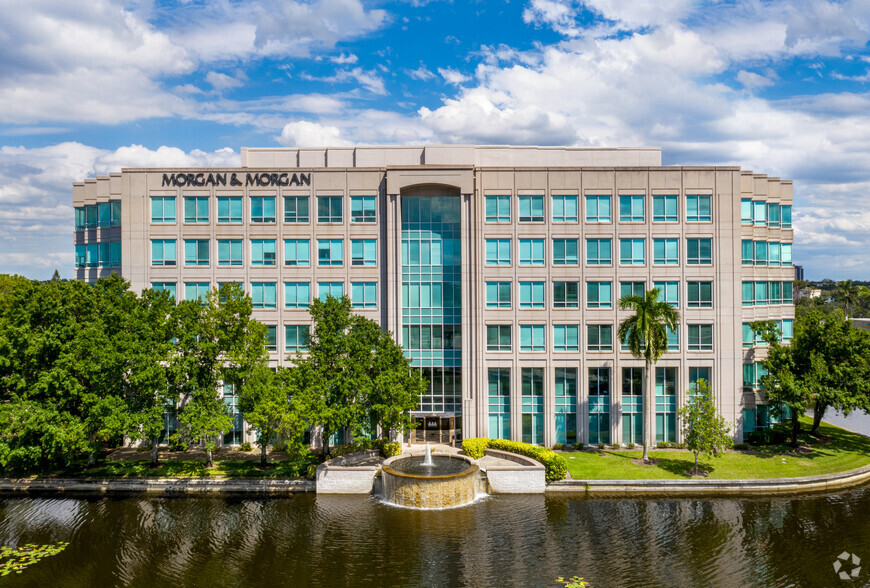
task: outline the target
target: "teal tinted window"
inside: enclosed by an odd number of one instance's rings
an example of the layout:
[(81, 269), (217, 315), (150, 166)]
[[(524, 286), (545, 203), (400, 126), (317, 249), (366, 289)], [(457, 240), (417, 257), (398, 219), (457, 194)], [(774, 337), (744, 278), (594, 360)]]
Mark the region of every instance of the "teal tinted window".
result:
[(251, 266), (272, 266), (276, 265), (276, 241), (272, 239), (261, 240), (259, 239), (251, 239)]
[(713, 324), (704, 324), (688, 325), (688, 326), (688, 349), (691, 351), (712, 351), (713, 347)]
[(602, 443), (606, 444), (610, 442), (610, 368), (589, 368), (588, 375), (588, 384), (589, 402), (588, 440), (591, 445)]
[(485, 239), (485, 245), (486, 265), (500, 265), (507, 266), (511, 265), (511, 239)]
[(218, 266), (243, 266), (243, 251), (242, 240), (218, 240)]
[(554, 335), (554, 351), (579, 351), (579, 325), (568, 324), (570, 325), (553, 325)]
[(486, 308), (502, 308), (509, 309), (511, 306), (511, 282), (486, 282)]
[(554, 223), (566, 223), (578, 221), (578, 197), (573, 195), (567, 196), (562, 196), (558, 195), (552, 197), (552, 214)]
[(351, 282), (351, 299), (353, 308), (367, 308), (369, 309), (377, 307), (377, 282)]
[(587, 254), (586, 257), (586, 264), (591, 266), (598, 265), (612, 265), (612, 243), (611, 239), (586, 239)]
[(275, 197), (250, 197), (251, 215), (251, 223), (274, 223), (276, 218), (276, 201)]
[(545, 264), (544, 239), (519, 239), (519, 265), (524, 266), (542, 266)]
[(176, 290), (176, 282), (152, 282), (151, 286), (153, 290), (158, 291), (168, 291), (173, 300), (177, 299)]
[(318, 282), (318, 298), (323, 301), (325, 301), (329, 295), (335, 298), (339, 298), (343, 296), (343, 282)]
[(543, 368), (522, 368), (521, 372), (522, 430), (522, 439), (524, 443), (535, 444), (543, 444)]
[(666, 367), (655, 367), (655, 408), (656, 442), (674, 442), (676, 438), (676, 368)]
[(377, 201), (375, 196), (351, 196), (351, 223), (375, 223), (377, 219), (376, 209)]
[(610, 223), (612, 220), (611, 205), (611, 196), (607, 195), (590, 195), (585, 197), (586, 208), (585, 221), (591, 223)]
[(251, 285), (251, 296), (253, 304), (253, 308), (258, 309), (273, 309), (277, 308), (277, 285), (273, 282), (253, 282)]
[(645, 239), (641, 238), (634, 238), (632, 239), (620, 239), (620, 265), (645, 265)]
[(741, 199), (741, 224), (753, 224), (753, 216), (752, 199)]
[(712, 195), (686, 195), (686, 218), (687, 222), (710, 222), (712, 219)]
[(197, 301), (204, 303), (211, 285), (207, 282), (185, 282), (185, 300)]
[(342, 223), (342, 196), (317, 196), (318, 206), (318, 223)]
[(510, 203), (511, 197), (508, 195), (498, 195), (494, 196), (485, 196), (485, 212), (486, 222), (491, 223), (509, 223), (511, 220), (511, 210)]
[(544, 222), (544, 199), (542, 195), (536, 196), (519, 196), (519, 222)]
[(102, 202), (97, 204), (98, 210), (98, 226), (101, 228), (107, 228), (111, 227), (111, 204), (108, 202)]
[(587, 351), (613, 351), (612, 338), (612, 325), (587, 325)]
[(489, 425), (488, 432), (490, 438), (503, 439), (510, 439), (510, 368), (488, 368), (488, 407)]
[(619, 218), (620, 222), (644, 222), (644, 201), (645, 197), (641, 195), (621, 195), (619, 198)]
[(218, 213), (218, 217), (217, 222), (221, 224), (238, 224), (242, 223), (242, 197), (219, 196), (217, 199)]
[(152, 265), (157, 266), (176, 266), (176, 240), (151, 240), (152, 256)]
[(679, 306), (679, 281), (662, 281), (660, 282), (654, 282), (653, 287), (659, 290), (659, 300), (666, 302), (675, 307)]
[(189, 223), (209, 223), (209, 197), (184, 197), (184, 222)]
[(545, 334), (545, 325), (520, 325), (520, 351), (546, 351)]
[(285, 351), (289, 352), (304, 351), (308, 349), (309, 333), (309, 325), (285, 325)]
[(692, 265), (712, 265), (712, 238), (687, 238), (687, 264)]
[(553, 265), (578, 265), (579, 261), (578, 252), (578, 240), (575, 238), (571, 239), (553, 238)]
[(520, 304), (520, 308), (533, 309), (543, 309), (545, 306), (545, 293), (544, 295), (545, 286), (545, 282), (519, 282)]
[(792, 205), (780, 205), (781, 228), (792, 228)]
[(678, 222), (679, 218), (678, 209), (678, 199), (677, 195), (655, 195), (652, 197), (653, 203), (653, 222)]
[(304, 309), (309, 307), (310, 299), (310, 283), (306, 282), (288, 282), (284, 284), (285, 290), (284, 298), (285, 308), (292, 309)]
[(553, 284), (553, 308), (579, 308), (579, 284), (575, 281), (555, 281)]
[(310, 263), (310, 243), (308, 239), (296, 240), (290, 239), (284, 241), (285, 247), (285, 266), (308, 266)]
[(151, 223), (176, 223), (176, 198), (174, 197), (151, 197)]
[(511, 351), (512, 347), (511, 340), (511, 325), (487, 325), (486, 329), (487, 337), (487, 351)]
[(374, 239), (351, 239), (352, 265), (357, 266), (377, 266), (377, 241)]
[(577, 368), (555, 368), (555, 430), (557, 443), (576, 443), (577, 437)]
[(673, 238), (653, 239), (653, 265), (679, 265), (678, 246), (678, 239)]
[(318, 241), (318, 266), (340, 266), (343, 262), (343, 239), (322, 239)]
[(687, 308), (712, 308), (713, 304), (712, 281), (687, 281), (687, 287), (688, 291), (687, 304)]
[(645, 296), (645, 282), (636, 282), (620, 282), (620, 292), (619, 294), (620, 298), (628, 296), (637, 296), (641, 297)]
[(310, 219), (310, 209), (309, 196), (284, 196), (284, 223), (308, 223)]
[(209, 265), (209, 239), (195, 239), (193, 240), (185, 240), (184, 244), (185, 248), (185, 266), (205, 266)]
[(612, 308), (612, 283), (608, 281), (604, 282), (587, 282), (587, 308), (597, 309)]

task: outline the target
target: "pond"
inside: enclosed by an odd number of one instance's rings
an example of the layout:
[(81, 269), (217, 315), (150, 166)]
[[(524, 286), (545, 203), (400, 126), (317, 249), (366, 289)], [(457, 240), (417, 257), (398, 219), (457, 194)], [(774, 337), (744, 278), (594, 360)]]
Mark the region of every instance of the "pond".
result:
[(58, 586), (555, 586), (557, 576), (583, 575), (594, 586), (730, 586), (839, 585), (832, 563), (843, 552), (855, 553), (868, 564), (858, 577), (858, 586), (870, 579), (870, 487), (837, 494), (743, 499), (721, 498), (593, 499), (551, 496), (493, 496), (463, 508), (435, 511), (418, 511), (388, 506), (368, 497), (328, 497), (305, 494), (283, 498), (73, 498), (3, 498), (0, 502), (0, 545), (70, 541), (66, 551), (35, 564), (19, 576), (5, 578), (0, 585)]

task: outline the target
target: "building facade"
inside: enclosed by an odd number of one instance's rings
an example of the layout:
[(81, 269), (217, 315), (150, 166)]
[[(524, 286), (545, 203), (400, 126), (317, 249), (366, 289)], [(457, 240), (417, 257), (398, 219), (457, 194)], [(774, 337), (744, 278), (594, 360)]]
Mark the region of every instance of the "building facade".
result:
[[(418, 405), (419, 436), (439, 440), (478, 436), (509, 438), (535, 443), (639, 443), (642, 439), (642, 389), (646, 376), (655, 380), (654, 428), (657, 441), (680, 441), (676, 415), (693, 381), (710, 381), (721, 412), (733, 424), (736, 438), (771, 422), (758, 384), (764, 351), (748, 326), (754, 320), (778, 320), (786, 340), (792, 332), (792, 182), (731, 167), (661, 166), (661, 150), (456, 146), (244, 149), (238, 169), (130, 169), (74, 184), (76, 276), (88, 282), (116, 271), (129, 280), (133, 289), (167, 289), (178, 299), (197, 298), (223, 282), (241, 282), (254, 301), (255, 317), (269, 326), (269, 348), (274, 364), (286, 365), (304, 346), (309, 323), (308, 304), (314, 296), (349, 295), (355, 311), (376, 321), (392, 333), (431, 384)], [(617, 324), (630, 313), (618, 309), (619, 297), (654, 287), (679, 310), (682, 321), (651, 375), (616, 339)], [(235, 396), (231, 386), (224, 392), (230, 406)]]

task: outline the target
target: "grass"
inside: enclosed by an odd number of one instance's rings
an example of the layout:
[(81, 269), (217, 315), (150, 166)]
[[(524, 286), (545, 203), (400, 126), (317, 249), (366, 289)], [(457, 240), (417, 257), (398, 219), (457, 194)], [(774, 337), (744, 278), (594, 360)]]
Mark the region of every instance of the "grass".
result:
[[(698, 467), (708, 472), (709, 479), (753, 479), (797, 477), (841, 472), (870, 464), (870, 438), (823, 423), (820, 428), (821, 440), (811, 437), (805, 432), (800, 437), (801, 445), (810, 448), (809, 452), (796, 451), (788, 445), (763, 446), (747, 451), (728, 452), (716, 459), (700, 454)], [(691, 477), (685, 472), (694, 467), (694, 454), (688, 450), (652, 451), (649, 456), (660, 461), (655, 466), (638, 466), (631, 461), (642, 457), (642, 451), (605, 450), (603, 457), (597, 452), (563, 452), (571, 478), (580, 480), (603, 479), (685, 479)], [(809, 430), (811, 419), (805, 417), (800, 420), (805, 431)]]
[(159, 468), (151, 468), (148, 461), (120, 460), (110, 460), (97, 467), (73, 473), (73, 477), (98, 478), (147, 478), (170, 477), (211, 477), (279, 479), (298, 478), (305, 475), (309, 461), (305, 460), (272, 462), (267, 469), (260, 469), (258, 461), (244, 461), (234, 460), (214, 461), (213, 469), (206, 469), (204, 461), (182, 460), (161, 462)]

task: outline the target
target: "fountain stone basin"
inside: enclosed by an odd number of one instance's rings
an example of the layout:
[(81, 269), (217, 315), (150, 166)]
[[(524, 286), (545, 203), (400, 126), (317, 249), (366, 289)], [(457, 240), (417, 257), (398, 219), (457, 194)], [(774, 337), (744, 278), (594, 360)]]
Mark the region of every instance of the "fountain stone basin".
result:
[(385, 461), (382, 467), (382, 475), (384, 498), (387, 502), (401, 506), (423, 509), (432, 509), (454, 507), (471, 503), (476, 499), (479, 467), (472, 459), (465, 456), (449, 454), (437, 455), (432, 456), (433, 465), (423, 465), (425, 456), (396, 456)]

